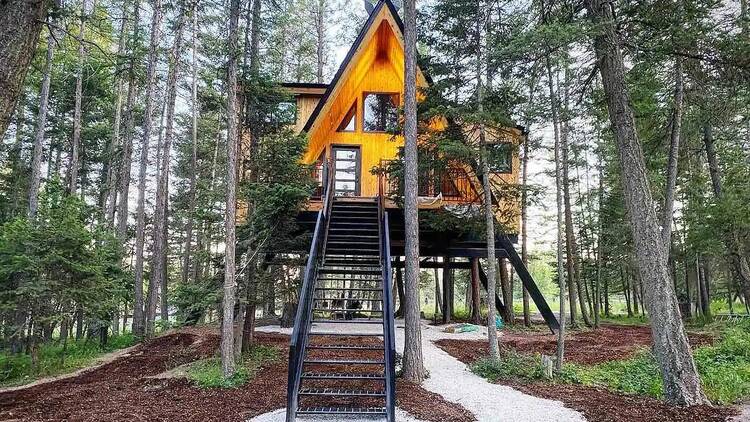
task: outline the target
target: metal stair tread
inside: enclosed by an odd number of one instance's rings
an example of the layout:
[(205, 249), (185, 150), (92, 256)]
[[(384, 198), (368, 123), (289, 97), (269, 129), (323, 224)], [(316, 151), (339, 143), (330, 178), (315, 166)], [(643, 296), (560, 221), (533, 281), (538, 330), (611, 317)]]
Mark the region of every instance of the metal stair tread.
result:
[(377, 332), (367, 333), (369, 332), (355, 333), (345, 333), (333, 331), (334, 332), (320, 331), (318, 332), (309, 332), (308, 334), (312, 336), (324, 336), (339, 337), (343, 336), (360, 337), (382, 337), (384, 334), (381, 332), (375, 333)]
[(355, 415), (378, 416), (386, 416), (386, 407), (299, 407), (297, 413), (301, 415)]
[[(353, 309), (345, 308), (314, 308), (312, 312), (359, 312), (380, 313), (384, 312), (381, 310)], [(355, 301), (359, 299), (342, 299), (344, 300), (348, 300)], [(341, 298), (337, 300), (342, 300)]]
[(349, 389), (343, 388), (302, 388), (298, 391), (300, 395), (329, 396), (347, 396), (370, 397), (384, 397), (386, 393), (382, 390)]
[(332, 345), (308, 345), (307, 348), (313, 350), (360, 350), (358, 351), (367, 350), (373, 350), (384, 351), (385, 347), (381, 345), (357, 345), (337, 344)]
[(311, 359), (309, 360), (304, 360), (304, 364), (329, 365), (382, 365), (385, 363), (383, 360), (353, 359), (343, 359), (339, 360), (335, 359)]
[(321, 320), (315, 320), (314, 318), (311, 322), (313, 323), (326, 324), (381, 324), (383, 323), (382, 319), (377, 320), (365, 319), (348, 319), (350, 320), (345, 319)]
[(302, 374), (302, 378), (307, 379), (328, 379), (351, 380), (385, 380), (385, 375), (381, 373), (335, 373), (313, 372), (306, 372)]

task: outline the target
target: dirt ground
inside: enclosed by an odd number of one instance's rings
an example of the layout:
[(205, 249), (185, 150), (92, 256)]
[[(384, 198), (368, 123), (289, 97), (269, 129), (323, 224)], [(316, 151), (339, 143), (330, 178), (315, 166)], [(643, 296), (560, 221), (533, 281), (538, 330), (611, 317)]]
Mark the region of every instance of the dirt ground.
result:
[[(657, 422), (670, 421), (683, 422), (724, 421), (737, 413), (733, 408), (701, 406), (687, 408), (670, 406), (659, 400), (644, 397), (613, 392), (606, 389), (575, 385), (534, 382), (526, 384), (511, 380), (502, 380), (497, 383), (511, 386), (530, 395), (560, 401), (567, 406), (580, 412), (591, 422)], [(571, 362), (589, 365), (631, 357), (638, 349), (651, 346), (651, 335), (649, 327), (635, 326), (607, 325), (595, 331), (573, 332), (566, 341), (566, 359)], [(502, 347), (516, 350), (521, 353), (539, 353), (554, 355), (556, 348), (555, 337), (547, 333), (538, 332), (506, 331), (501, 340)], [(488, 354), (488, 347), (485, 341), (441, 340), (435, 343), (451, 355), (469, 365)], [(691, 333), (688, 338), (693, 346), (711, 344), (714, 340), (711, 336)]]
[[(171, 333), (150, 341), (126, 356), (76, 377), (51, 382), (20, 390), (0, 394), (0, 420), (39, 421), (245, 421), (252, 417), (284, 407), (286, 403), (287, 358), (288, 336), (258, 333), (257, 337), (260, 343), (278, 347), (280, 359), (263, 367), (251, 381), (241, 388), (226, 390), (197, 388), (183, 378), (154, 379), (150, 377), (193, 361), (213, 356), (216, 352), (220, 338), (211, 330), (194, 329)], [(475, 420), (469, 412), (459, 405), (447, 402), (439, 396), (414, 385), (399, 382), (397, 386), (398, 406), (425, 421), (471, 422)]]
[[(567, 361), (582, 364), (596, 364), (614, 360), (626, 359), (630, 357), (640, 349), (651, 347), (651, 333), (650, 328), (645, 326), (603, 325), (598, 330), (575, 331), (568, 335), (566, 341), (565, 356)], [(505, 330), (500, 341), (502, 348), (509, 348), (521, 353), (554, 355), (556, 351), (556, 336), (551, 334), (547, 331), (517, 331)], [(482, 341), (439, 340), (437, 344), (452, 355), (465, 362), (472, 362), (487, 355), (487, 345)], [(711, 335), (693, 333), (689, 333), (689, 341), (693, 347), (711, 344), (715, 341)]]

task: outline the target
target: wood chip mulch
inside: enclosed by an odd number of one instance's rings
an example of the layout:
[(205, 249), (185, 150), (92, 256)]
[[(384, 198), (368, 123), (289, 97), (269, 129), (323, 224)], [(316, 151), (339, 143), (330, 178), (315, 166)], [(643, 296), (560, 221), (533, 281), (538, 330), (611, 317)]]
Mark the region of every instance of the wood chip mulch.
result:
[[(538, 382), (523, 383), (513, 380), (499, 380), (498, 384), (507, 385), (532, 396), (561, 401), (569, 408), (579, 411), (591, 422), (661, 422), (665, 421), (684, 422), (707, 421), (724, 421), (738, 413), (735, 408), (705, 406), (683, 407), (669, 405), (662, 401), (642, 396), (622, 394), (602, 388), (575, 385)], [(596, 364), (612, 360), (628, 358), (641, 348), (651, 346), (650, 328), (644, 327), (609, 325), (598, 330), (573, 333), (566, 341), (566, 360), (581, 364)], [(549, 334), (514, 332), (504, 333), (500, 346), (523, 353), (538, 353), (554, 355), (556, 346), (554, 337)], [(469, 365), (488, 354), (489, 350), (485, 341), (444, 340), (434, 342), (442, 349), (457, 359)], [(694, 346), (712, 343), (714, 339), (710, 336), (690, 333), (690, 342)]]
[[(152, 377), (184, 364), (216, 355), (220, 337), (211, 330), (186, 330), (157, 338), (143, 345), (129, 355), (76, 377), (48, 383), (26, 389), (0, 394), (0, 420), (39, 421), (246, 421), (252, 417), (285, 407), (287, 383), (287, 363), (289, 336), (259, 333), (255, 336), (260, 344), (268, 345), (279, 348), (279, 359), (264, 366), (249, 383), (240, 388), (226, 390), (197, 388), (184, 378), (156, 379)], [(476, 419), (466, 409), (418, 386), (399, 381), (397, 385), (397, 400), (399, 407), (422, 420), (434, 422), (471, 422)]]
[[(565, 342), (566, 348), (566, 361), (580, 364), (589, 365), (630, 358), (640, 349), (650, 347), (652, 343), (651, 330), (646, 326), (603, 325), (597, 330), (574, 331), (568, 335)], [(556, 351), (556, 336), (547, 332), (505, 331), (500, 340), (501, 348), (507, 348), (521, 353), (554, 355)], [(486, 342), (482, 341), (446, 340), (438, 340), (436, 344), (457, 358), (465, 362), (472, 362), (489, 354)], [(699, 333), (689, 333), (688, 337), (693, 348), (700, 346), (713, 344), (715, 340), (712, 336)]]

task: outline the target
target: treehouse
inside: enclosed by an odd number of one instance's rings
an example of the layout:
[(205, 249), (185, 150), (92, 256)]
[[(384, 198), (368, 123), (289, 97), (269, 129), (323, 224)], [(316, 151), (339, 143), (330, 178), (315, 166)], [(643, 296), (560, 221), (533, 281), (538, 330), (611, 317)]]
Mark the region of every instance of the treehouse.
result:
[[(313, 233), (303, 277), (289, 358), (287, 421), (293, 421), (299, 415), (336, 414), (381, 416), (394, 421), (395, 374), (394, 305), (392, 290), (403, 292), (401, 269), (404, 265), (405, 234), (402, 211), (395, 199), (399, 184), (382, 170), (399, 158), (404, 138), (395, 134), (404, 95), (404, 50), (403, 25), (391, 0), (381, 0), (369, 9), (369, 17), (330, 84), (284, 83), (295, 101), (283, 106), (296, 112), (295, 130), (306, 133), (310, 143), (302, 161), (311, 166), (320, 185), (297, 219)], [(517, 192), (519, 167), (518, 146), (526, 137), (521, 127), (489, 129), (487, 143), (500, 158), (491, 170), (492, 199), (502, 233), (498, 234), (496, 256), (504, 262), (510, 262), (551, 329), (559, 325), (512, 245), (517, 238), (520, 212)], [(450, 269), (474, 267), (486, 288), (487, 281), (477, 259), (486, 257), (486, 245), (483, 235), (464, 230), (436, 229), (421, 223), (419, 249), (422, 268), (441, 267), (446, 275), (443, 288), (444, 320), (450, 317), (453, 289)], [(481, 213), (482, 183), (472, 166), (458, 164), (439, 169), (428, 169), (420, 174), (419, 201), (420, 215)], [(416, 83), (427, 88), (431, 79), (419, 69)], [(503, 316), (504, 302), (497, 296), (494, 303)], [(430, 129), (441, 131), (447, 123), (436, 121)], [(462, 127), (469, 137), (477, 135), (477, 128)], [(396, 287), (391, 283), (396, 272)]]

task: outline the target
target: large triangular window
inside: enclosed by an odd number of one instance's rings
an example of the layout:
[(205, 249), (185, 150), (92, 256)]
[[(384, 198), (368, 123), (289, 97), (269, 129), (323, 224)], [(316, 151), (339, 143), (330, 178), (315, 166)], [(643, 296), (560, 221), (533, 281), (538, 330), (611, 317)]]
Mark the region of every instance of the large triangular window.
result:
[(356, 101), (344, 116), (337, 130), (339, 132), (354, 132), (356, 129)]

